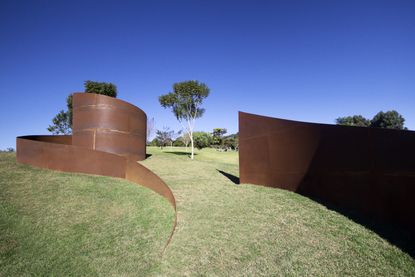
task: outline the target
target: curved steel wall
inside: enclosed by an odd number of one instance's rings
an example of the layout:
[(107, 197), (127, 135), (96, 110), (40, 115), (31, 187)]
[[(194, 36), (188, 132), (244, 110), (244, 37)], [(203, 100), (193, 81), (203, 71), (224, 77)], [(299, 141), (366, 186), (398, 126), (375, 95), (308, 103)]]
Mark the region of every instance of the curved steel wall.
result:
[(363, 215), (392, 223), (415, 231), (415, 132), (385, 129), (343, 126), (298, 122), (261, 116), (239, 112), (239, 149), (240, 179), (241, 183), (249, 183), (286, 189), (319, 199), (339, 207), (356, 211)]
[(147, 118), (145, 113), (139, 108), (128, 103), (111, 97), (89, 93), (74, 93), (73, 98), (73, 145), (85, 147), (95, 150), (103, 151), (120, 155), (126, 156), (133, 160), (144, 160), (146, 157), (146, 130)]
[(167, 246), (175, 230), (177, 218), (175, 198), (169, 187), (154, 173), (135, 161), (144, 159), (146, 155), (145, 145), (146, 141), (146, 114), (138, 108), (126, 102), (106, 96), (86, 93), (75, 93), (73, 100), (73, 118), (74, 132), (73, 136), (30, 136), (16, 137), (16, 157), (18, 162), (44, 168), (68, 172), (77, 172), (123, 178), (149, 188), (167, 199), (175, 211), (173, 230), (165, 246)]

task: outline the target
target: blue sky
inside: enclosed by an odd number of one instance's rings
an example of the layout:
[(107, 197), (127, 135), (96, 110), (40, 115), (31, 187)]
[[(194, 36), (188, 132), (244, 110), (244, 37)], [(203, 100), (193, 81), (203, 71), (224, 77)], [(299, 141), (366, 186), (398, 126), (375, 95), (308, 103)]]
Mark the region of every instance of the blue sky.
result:
[(157, 96), (170, 91), (174, 82), (194, 79), (204, 82), (211, 88), (211, 94), (205, 103), (206, 113), (196, 124), (196, 129), (210, 131), (216, 127), (225, 127), (231, 133), (238, 132), (237, 111), (242, 111), (277, 117), (311, 122), (332, 123), (336, 117), (357, 114), (372, 118), (378, 111), (395, 109), (406, 118), (406, 125), (410, 130), (415, 128), (415, 1), (362, 1), (320, 1), (298, 0), (264, 1), (259, 0), (245, 1), (87, 1), (10, 1), (0, 0), (0, 131), (0, 149), (15, 147), (15, 136), (48, 133), (46, 129), (54, 115), (65, 106), (65, 98), (71, 92), (82, 91), (84, 80), (108, 81), (116, 84), (119, 92), (118, 97), (142, 108), (149, 117), (154, 117), (157, 128), (169, 127), (178, 131), (180, 127), (171, 112), (160, 107)]

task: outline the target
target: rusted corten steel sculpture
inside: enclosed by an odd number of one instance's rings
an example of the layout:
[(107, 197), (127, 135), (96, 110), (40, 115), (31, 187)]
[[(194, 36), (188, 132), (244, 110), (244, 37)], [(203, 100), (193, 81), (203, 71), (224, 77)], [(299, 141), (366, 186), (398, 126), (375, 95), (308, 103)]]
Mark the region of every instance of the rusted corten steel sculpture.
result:
[(135, 106), (121, 100), (90, 93), (82, 93), (73, 95), (73, 134), (72, 143), (73, 145), (85, 147), (91, 149), (112, 153), (127, 157), (132, 160), (144, 160), (146, 157), (146, 130), (147, 118), (145, 113), (140, 109)]
[(298, 122), (261, 116), (239, 112), (239, 158), (241, 182), (280, 188), (300, 193), (341, 208), (357, 212), (362, 215), (402, 227), (415, 233), (415, 132), (385, 129), (343, 126)]
[[(169, 187), (154, 173), (136, 161), (146, 159), (146, 130), (147, 118), (145, 113), (140, 109), (124, 101), (107, 96), (89, 93), (74, 93), (73, 98), (73, 136), (28, 136), (18, 137), (16, 143), (16, 156), (18, 162), (44, 168), (68, 172), (77, 172), (123, 178), (149, 188), (166, 198), (176, 211), (175, 197)], [(176, 217), (172, 232), (166, 246), (172, 237), (176, 224)]]

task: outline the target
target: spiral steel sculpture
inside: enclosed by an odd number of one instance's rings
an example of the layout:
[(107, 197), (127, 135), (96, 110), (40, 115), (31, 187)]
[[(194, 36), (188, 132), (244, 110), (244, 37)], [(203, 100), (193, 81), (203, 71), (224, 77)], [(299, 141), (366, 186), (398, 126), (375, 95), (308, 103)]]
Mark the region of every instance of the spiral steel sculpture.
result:
[[(76, 172), (123, 178), (149, 188), (166, 198), (176, 211), (176, 205), (174, 195), (168, 186), (154, 173), (136, 161), (146, 159), (146, 130), (147, 118), (145, 113), (137, 107), (121, 100), (106, 96), (89, 93), (74, 93), (73, 98), (73, 136), (26, 136), (18, 137), (16, 143), (16, 156), (18, 162), (44, 168), (68, 172)], [(173, 230), (165, 246), (167, 246), (173, 234), (176, 224), (176, 214), (175, 216)]]
[(357, 212), (362, 215), (395, 225), (415, 232), (415, 132), (398, 130), (330, 125), (299, 122), (261, 116), (239, 112), (239, 148), (240, 178), (241, 183), (249, 183), (285, 189), (305, 195), (337, 207)]

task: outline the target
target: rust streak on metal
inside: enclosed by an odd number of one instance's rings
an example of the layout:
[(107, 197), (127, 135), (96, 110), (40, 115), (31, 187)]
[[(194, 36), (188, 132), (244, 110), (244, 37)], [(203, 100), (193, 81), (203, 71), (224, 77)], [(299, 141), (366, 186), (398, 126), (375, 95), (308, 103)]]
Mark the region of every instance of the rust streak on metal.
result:
[(143, 133), (135, 131), (130, 132), (113, 129), (107, 128), (86, 128), (84, 129), (79, 129), (73, 132), (74, 133), (79, 133), (84, 131), (88, 131), (95, 132), (93, 131), (111, 132), (123, 134), (140, 136), (144, 135)]
[(93, 129), (93, 135), (94, 133), (93, 138), (93, 148), (91, 149), (95, 150), (96, 148), (96, 129)]

